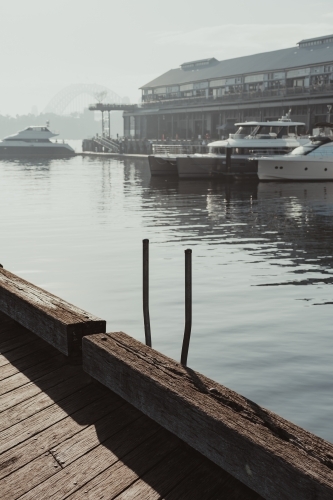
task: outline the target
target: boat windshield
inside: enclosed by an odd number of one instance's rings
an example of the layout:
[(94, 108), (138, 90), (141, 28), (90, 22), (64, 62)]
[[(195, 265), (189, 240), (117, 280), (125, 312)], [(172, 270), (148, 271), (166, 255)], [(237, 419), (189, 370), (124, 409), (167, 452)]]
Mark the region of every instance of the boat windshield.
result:
[(291, 156), (295, 155), (296, 156), (301, 156), (309, 154), (312, 151), (320, 146), (321, 143), (317, 143), (310, 142), (306, 144), (298, 147), (296, 148), (290, 153), (288, 154)]
[(297, 126), (290, 126), (283, 124), (277, 126), (275, 125), (271, 126), (268, 121), (267, 125), (259, 125), (255, 127), (251, 133), (251, 137), (268, 138), (277, 138), (279, 139), (285, 137), (294, 136), (298, 136)]
[(258, 127), (247, 125), (243, 125), (239, 127), (234, 135), (238, 135), (243, 136), (252, 135), (252, 130)]
[(209, 147), (209, 153), (213, 154), (224, 155), (226, 154), (225, 149), (224, 147)]

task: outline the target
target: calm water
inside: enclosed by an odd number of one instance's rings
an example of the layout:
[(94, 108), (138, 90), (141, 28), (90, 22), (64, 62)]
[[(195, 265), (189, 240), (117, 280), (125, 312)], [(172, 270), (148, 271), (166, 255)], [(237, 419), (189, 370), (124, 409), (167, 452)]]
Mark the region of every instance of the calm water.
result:
[(235, 184), (228, 186), (220, 183), (151, 179), (146, 160), (120, 161), (76, 157), (65, 161), (56, 160), (45, 163), (0, 162), (0, 225), (1, 233), (0, 262), (9, 270), (107, 320), (109, 331), (122, 330), (140, 340), (144, 340), (141, 300), (141, 247), (143, 238), (150, 238), (150, 305), (153, 347), (178, 360), (180, 356), (184, 324), (184, 248), (193, 249), (193, 326), (188, 365), (266, 407), (333, 442), (333, 290), (332, 257), (333, 235), (333, 183), (295, 183)]

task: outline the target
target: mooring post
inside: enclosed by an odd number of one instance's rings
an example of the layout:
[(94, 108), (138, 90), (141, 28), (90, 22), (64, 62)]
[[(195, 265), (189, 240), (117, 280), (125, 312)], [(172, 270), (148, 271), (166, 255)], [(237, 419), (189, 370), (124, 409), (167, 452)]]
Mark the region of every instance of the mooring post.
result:
[(185, 252), (185, 325), (183, 342), (181, 356), (181, 364), (187, 367), (187, 360), (190, 341), (192, 322), (192, 250), (188, 248)]
[(143, 243), (143, 311), (144, 321), (145, 335), (146, 345), (150, 347), (152, 346), (151, 337), (150, 321), (149, 310), (149, 240), (144, 238)]
[(227, 147), (226, 150), (226, 169), (229, 174), (231, 170), (231, 157), (232, 149), (231, 147)]

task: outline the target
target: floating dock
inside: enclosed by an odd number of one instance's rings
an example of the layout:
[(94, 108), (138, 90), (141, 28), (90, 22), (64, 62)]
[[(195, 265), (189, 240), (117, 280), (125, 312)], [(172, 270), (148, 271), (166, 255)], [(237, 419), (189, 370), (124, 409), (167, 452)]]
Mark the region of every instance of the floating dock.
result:
[(4, 269), (0, 269), (0, 376), (1, 380), (0, 411), (1, 442), (0, 447), (0, 490), (2, 499), (136, 499), (200, 500), (211, 499), (257, 500), (261, 499), (328, 500), (333, 498), (333, 445), (252, 402), (227, 388), (182, 365), (121, 332), (105, 333), (105, 322), (20, 278)]

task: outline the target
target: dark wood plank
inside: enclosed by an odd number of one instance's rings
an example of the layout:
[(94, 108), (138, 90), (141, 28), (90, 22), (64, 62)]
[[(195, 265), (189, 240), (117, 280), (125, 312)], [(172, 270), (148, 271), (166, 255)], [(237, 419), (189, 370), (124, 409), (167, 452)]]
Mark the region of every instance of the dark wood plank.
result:
[(36, 338), (36, 340), (26, 345), (17, 348), (3, 355), (0, 354), (0, 367), (1, 367), (9, 363), (16, 364), (19, 359), (27, 356), (28, 355), (33, 354), (37, 351), (42, 351), (52, 353), (54, 352), (54, 348), (50, 345), (46, 345), (41, 339)]
[(95, 335), (83, 338), (83, 368), (88, 373), (193, 447), (242, 482), (265, 498), (276, 498), (310, 500), (315, 496), (324, 500), (330, 500), (333, 495), (333, 445), (286, 420), (221, 385), (151, 349), (121, 332)]
[(101, 498), (104, 494), (104, 498), (112, 499), (121, 493), (140, 477), (171, 453), (178, 453), (179, 440), (160, 428), (158, 432), (143, 442), (129, 453), (104, 471), (83, 487), (82, 490), (73, 494), (68, 498), (75, 499), (82, 498), (82, 493), (87, 492), (89, 498)]
[(10, 377), (18, 373), (23, 373), (21, 374), (29, 373), (29, 370), (37, 368), (39, 363), (42, 363), (55, 356), (61, 356), (58, 351), (48, 344), (44, 343), (41, 339), (38, 342), (38, 347), (31, 353), (15, 361), (15, 365), (9, 362), (8, 358), (6, 358), (8, 362), (0, 367), (0, 380)]
[(166, 500), (216, 500), (220, 499), (235, 500), (262, 500), (261, 496), (246, 486), (216, 465), (204, 458), (198, 467), (192, 470), (190, 474), (185, 477), (180, 483), (167, 494), (162, 497)]
[[(141, 417), (100, 445), (96, 447), (88, 453), (60, 471), (19, 498), (26, 500), (30, 499), (37, 500), (51, 500), (65, 498), (89, 483), (93, 479), (134, 449), (142, 443), (148, 441), (149, 437), (157, 433), (159, 428), (155, 423), (144, 417)], [(82, 496), (79, 496), (80, 500), (82, 500)], [(89, 498), (99, 498), (93, 496)]]
[(76, 374), (70, 378), (66, 376), (60, 381), (59, 381), (45, 392), (40, 392), (33, 396), (9, 408), (1, 413), (0, 424), (0, 432), (4, 431), (12, 426), (24, 421), (31, 416), (49, 407), (85, 386), (88, 380), (80, 374)]
[(0, 453), (1, 453), (14, 447), (57, 422), (65, 418), (69, 414), (85, 405), (84, 400), (82, 396), (86, 388), (84, 384), (88, 385), (87, 381), (82, 380), (83, 389), (75, 392), (57, 404), (52, 405), (28, 418), (22, 422), (14, 425), (2, 432), (2, 439), (0, 443)]
[(9, 319), (6, 326), (0, 325), (0, 341), (1, 343), (20, 336), (25, 334), (24, 333), (28, 331), (23, 327), (17, 323), (10, 319)]
[[(1, 343), (0, 344), (0, 354), (4, 354), (17, 348), (21, 346), (23, 346), (35, 340), (35, 335), (27, 331), (24, 335), (20, 335), (12, 338)], [(23, 328), (18, 325), (18, 330), (23, 330), (21, 329)], [(14, 327), (13, 330), (15, 331)]]
[[(117, 496), (117, 500), (139, 500), (143, 499), (148, 500), (158, 500), (176, 487), (178, 483), (193, 471), (197, 469), (203, 457), (192, 450), (187, 449), (181, 445), (175, 450), (174, 450), (155, 466), (136, 480), (131, 486)], [(111, 495), (109, 498), (113, 498)]]
[(70, 356), (79, 356), (81, 351), (81, 340), (84, 335), (100, 332), (105, 332), (106, 322), (28, 282), (4, 269), (0, 268), (0, 310), (25, 327), (30, 331), (36, 334), (55, 347), (64, 354)]
[(97, 421), (94, 426), (90, 426), (70, 438), (64, 442), (57, 445), (52, 448), (52, 452), (56, 458), (63, 466), (67, 466), (74, 461), (87, 453), (97, 446), (105, 441), (113, 435), (139, 418), (142, 417), (142, 413), (121, 399), (118, 403), (119, 407), (114, 408), (112, 412)]
[(96, 386), (94, 384), (90, 384), (77, 400), (80, 409), (73, 408), (73, 412), (60, 420), (56, 420), (54, 424), (31, 437), (0, 455), (0, 479), (10, 474), (49, 450), (91, 425), (109, 413), (123, 401), (123, 400), (111, 392)]
[[(82, 439), (81, 444), (76, 433), (71, 439), (65, 441), (59, 451), (53, 448), (25, 465), (6, 477), (1, 483), (1, 491), (9, 494), (15, 490), (16, 497), (24, 494), (36, 486), (52, 476), (71, 463), (76, 459), (80, 457), (97, 446), (104, 440), (115, 434), (139, 417), (143, 415), (139, 412), (119, 398), (117, 399), (118, 408), (114, 404), (112, 412), (107, 414), (103, 420), (108, 420), (108, 426), (104, 426), (104, 435), (105, 439), (100, 439), (100, 420), (96, 421), (96, 426), (90, 426), (84, 431), (78, 433)], [(49, 453), (55, 461), (51, 468), (49, 458), (47, 458)], [(121, 408), (125, 405), (131, 411), (123, 412)], [(98, 437), (95, 430), (98, 429)], [(88, 438), (89, 430), (91, 435)], [(92, 438), (93, 433), (96, 438)], [(73, 444), (73, 450), (70, 448)], [(85, 467), (89, 466), (87, 463)]]
[[(47, 375), (56, 369), (67, 364), (69, 360), (62, 354), (58, 354), (58, 355), (51, 357), (50, 356), (45, 360), (28, 369), (23, 372), (19, 372), (14, 374), (9, 377), (2, 379), (2, 383), (0, 386), (0, 396), (30, 382), (36, 381), (46, 375)], [(3, 409), (0, 405), (0, 413)], [(0, 368), (0, 373), (2, 371)]]

